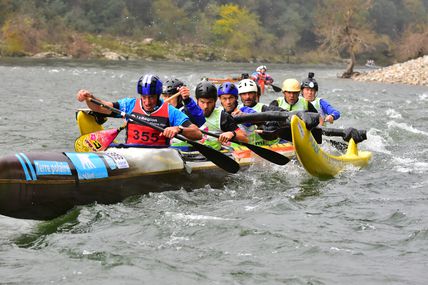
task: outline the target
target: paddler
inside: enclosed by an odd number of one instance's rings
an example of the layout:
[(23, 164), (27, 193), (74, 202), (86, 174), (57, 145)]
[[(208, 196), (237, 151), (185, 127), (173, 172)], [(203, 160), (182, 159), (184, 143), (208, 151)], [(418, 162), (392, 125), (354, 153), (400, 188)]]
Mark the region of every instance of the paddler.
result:
[[(241, 99), (242, 104), (238, 105), (238, 109), (242, 112), (238, 112), (235, 114), (245, 113), (262, 112), (274, 110), (279, 110), (278, 106), (272, 108), (262, 103), (258, 102), (258, 94), (259, 92), (257, 84), (251, 79), (242, 79), (238, 84), (238, 93)], [(251, 124), (244, 124), (243, 127), (249, 137), (250, 143), (258, 145), (269, 145), (273, 144), (278, 143), (279, 139), (265, 139), (260, 136), (257, 129), (258, 129), (257, 125)]]
[(256, 71), (251, 75), (251, 79), (257, 83), (260, 86), (261, 90), (261, 95), (263, 95), (265, 90), (265, 86), (267, 85), (271, 85), (272, 84), (274, 80), (273, 79), (270, 75), (266, 73), (267, 71), (267, 67), (264, 65), (260, 65), (262, 66), (257, 67)]
[(233, 83), (229, 82), (225, 82), (218, 87), (217, 94), (221, 104), (221, 108), (230, 115), (235, 116), (243, 112), (246, 113), (253, 113), (257, 112), (250, 108), (245, 106), (240, 106), (238, 109), (238, 87)]
[(300, 101), (299, 97), (301, 89), (301, 85), (299, 81), (293, 78), (290, 78), (283, 81), (282, 88), (283, 96), (278, 98), (270, 103), (270, 106), (276, 106), (288, 111), (306, 111), (318, 113), (317, 109), (309, 102), (303, 99), (303, 97)]
[(320, 122), (327, 122), (332, 123), (336, 120), (340, 118), (340, 112), (333, 108), (326, 100), (321, 98), (317, 96), (318, 88), (318, 84), (314, 77), (314, 73), (309, 71), (308, 77), (301, 82), (302, 95), (306, 101), (310, 102), (318, 111), (320, 114)]
[[(177, 79), (167, 79), (163, 85), (162, 98), (170, 104), (184, 113), (188, 116), (192, 123), (193, 123), (199, 127), (205, 123), (205, 118), (202, 110), (197, 104), (190, 96), (190, 90), (181, 80)], [(174, 98), (168, 99), (168, 98), (178, 93), (180, 94)]]
[(222, 107), (216, 109), (216, 103), (218, 95), (217, 93), (217, 89), (210, 81), (204, 80), (196, 85), (195, 93), (198, 105), (203, 111), (206, 121), (205, 126), (207, 131), (217, 133), (222, 132), (217, 140), (213, 137), (206, 137), (204, 143), (211, 146), (215, 149), (220, 149), (222, 144), (226, 144), (232, 139), (244, 142), (249, 142), (246, 133), (238, 127), (238, 126), (234, 121), (231, 115), (226, 112)]
[[(112, 112), (90, 101), (90, 99), (95, 99), (108, 106), (113, 107), (127, 113), (131, 113), (139, 118), (164, 129), (162, 132), (154, 129), (150, 127), (135, 123), (132, 120), (128, 121), (127, 128), (126, 142), (127, 146), (139, 146), (168, 147), (170, 139), (176, 135), (180, 134), (191, 140), (198, 140), (202, 138), (202, 134), (196, 125), (191, 123), (188, 116), (172, 106), (160, 100), (163, 84), (157, 75), (144, 75), (138, 80), (137, 87), (137, 91), (141, 96), (138, 98), (127, 98), (121, 99), (116, 102), (105, 101), (94, 97), (92, 93), (86, 90), (81, 90), (76, 94), (77, 100), (81, 102), (85, 101), (89, 108), (93, 111), (110, 115)], [(120, 117), (120, 115), (111, 115), (115, 117)]]

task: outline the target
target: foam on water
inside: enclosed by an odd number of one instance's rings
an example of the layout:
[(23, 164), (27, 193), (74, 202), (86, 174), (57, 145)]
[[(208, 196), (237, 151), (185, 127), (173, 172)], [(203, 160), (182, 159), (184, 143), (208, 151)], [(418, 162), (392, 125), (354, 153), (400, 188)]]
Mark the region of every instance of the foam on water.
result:
[(386, 115), (391, 118), (394, 119), (402, 119), (402, 115), (400, 113), (393, 109), (387, 109), (386, 111)]
[(191, 214), (178, 213), (166, 212), (165, 214), (168, 216), (172, 216), (173, 219), (182, 220), (220, 220), (222, 221), (233, 220), (233, 219), (218, 217), (205, 215)]
[(428, 93), (424, 93), (418, 96), (419, 98), (419, 100), (426, 101), (428, 101)]
[(378, 152), (386, 154), (391, 154), (391, 151), (390, 151), (385, 148), (389, 145), (388, 144), (385, 139), (385, 138), (380, 135), (380, 130), (373, 129), (369, 129), (367, 133), (367, 140), (366, 140), (359, 144), (360, 148), (363, 147), (368, 150), (376, 152)]
[(428, 170), (428, 163), (419, 161), (417, 159), (407, 158), (409, 157), (404, 158), (398, 157), (393, 157), (393, 164), (395, 164), (395, 169), (397, 172), (406, 173), (426, 173)]
[(421, 134), (425, 136), (428, 136), (428, 133), (417, 129), (410, 125), (406, 123), (399, 123), (394, 121), (390, 121), (386, 123), (389, 129), (397, 128), (403, 130), (416, 134)]

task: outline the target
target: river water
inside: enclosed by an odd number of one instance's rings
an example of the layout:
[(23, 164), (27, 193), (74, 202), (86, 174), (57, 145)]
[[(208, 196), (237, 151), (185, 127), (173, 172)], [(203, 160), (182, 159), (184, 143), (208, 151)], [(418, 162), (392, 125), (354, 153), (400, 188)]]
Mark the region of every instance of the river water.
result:
[[(342, 112), (342, 118), (331, 127), (352, 127), (368, 130), (368, 140), (360, 144), (360, 148), (374, 152), (370, 166), (360, 170), (350, 168), (333, 180), (320, 180), (309, 176), (296, 161), (283, 166), (264, 163), (228, 177), (224, 187), (214, 189), (207, 180), (205, 187), (188, 192), (178, 188), (174, 191), (135, 197), (114, 205), (93, 204), (76, 208), (61, 218), (45, 222), (16, 219), (0, 216), (0, 284), (167, 284), (426, 284), (428, 277), (426, 262), (428, 258), (428, 112), (428, 87), (360, 82), (335, 78), (341, 68), (318, 66), (295, 66), (283, 64), (267, 66), (278, 86), (287, 77), (305, 78), (311, 70), (320, 84), (319, 94)], [(75, 109), (85, 106), (75, 100), (75, 93), (81, 88), (87, 88), (100, 98), (112, 100), (136, 94), (136, 82), (143, 73), (157, 73), (163, 78), (178, 77), (194, 88), (201, 77), (222, 77), (251, 71), (257, 65), (219, 63), (114, 62), (3, 60), (0, 64), (0, 89), (1, 101), (0, 124), (0, 156), (25, 151), (72, 150), (78, 131), (75, 121)], [(279, 95), (271, 92), (262, 98), (262, 102), (268, 102)], [(111, 126), (119, 127), (120, 121), (110, 120)]]

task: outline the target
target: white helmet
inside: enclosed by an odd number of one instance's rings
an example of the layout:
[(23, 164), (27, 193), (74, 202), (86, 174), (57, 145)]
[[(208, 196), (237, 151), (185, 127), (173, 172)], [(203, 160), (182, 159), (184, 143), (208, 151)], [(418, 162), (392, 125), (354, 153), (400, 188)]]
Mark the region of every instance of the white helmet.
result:
[(262, 65), (258, 67), (257, 67), (256, 71), (259, 72), (263, 69), (265, 69), (265, 71), (267, 71), (267, 67), (263, 65)]
[(249, 79), (242, 79), (238, 84), (238, 92), (239, 94), (251, 92), (255, 92), (257, 93), (258, 91), (256, 83), (253, 80)]

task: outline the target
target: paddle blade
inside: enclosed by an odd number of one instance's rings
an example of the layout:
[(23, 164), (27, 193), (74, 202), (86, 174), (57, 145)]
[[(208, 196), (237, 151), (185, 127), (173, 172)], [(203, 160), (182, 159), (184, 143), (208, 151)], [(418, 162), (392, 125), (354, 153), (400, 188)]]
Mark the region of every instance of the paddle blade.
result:
[(188, 143), (189, 143), (204, 156), (219, 167), (230, 173), (236, 173), (240, 170), (240, 165), (235, 160), (228, 156), (212, 148), (202, 144), (195, 142), (189, 140)]
[(283, 90), (281, 88), (275, 85), (273, 85), (271, 84), (272, 87), (275, 92), (280, 92)]
[(247, 147), (252, 151), (261, 157), (271, 162), (279, 165), (283, 165), (287, 164), (290, 160), (289, 158), (281, 154), (266, 148), (265, 148), (250, 144), (242, 144)]
[(111, 143), (112, 143), (119, 133), (121, 131), (117, 129), (107, 129), (109, 130), (104, 130), (91, 133), (83, 135), (76, 139), (75, 144), (75, 152), (97, 152), (106, 150)]

